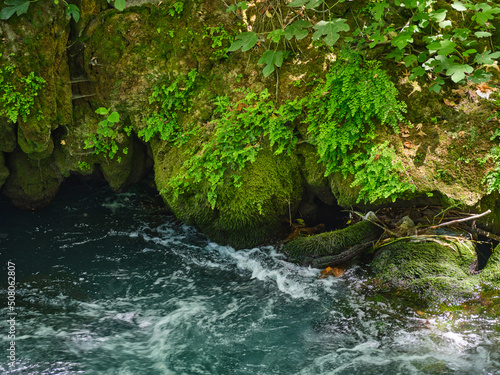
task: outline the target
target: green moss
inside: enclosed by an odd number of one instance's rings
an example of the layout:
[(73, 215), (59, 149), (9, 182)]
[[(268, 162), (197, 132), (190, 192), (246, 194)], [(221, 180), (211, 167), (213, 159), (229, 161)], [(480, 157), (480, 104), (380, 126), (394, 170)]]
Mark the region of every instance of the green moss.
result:
[(15, 124), (8, 122), (6, 118), (0, 118), (0, 152), (11, 152), (15, 149), (17, 144), (16, 139)]
[(237, 248), (250, 247), (276, 238), (282, 228), (283, 218), (289, 216), (289, 212), (294, 210), (302, 194), (301, 179), (298, 169), (298, 163), (296, 158), (282, 155), (276, 157), (270, 149), (262, 149), (258, 154), (254, 163), (247, 164), (243, 170), (233, 173), (241, 177), (241, 184), (239, 188), (228, 182), (222, 186), (218, 194), (219, 198), (213, 210), (207, 199), (208, 181), (200, 182), (198, 190), (184, 193), (175, 199), (168, 183), (171, 178), (180, 172), (180, 166), (187, 156), (183, 152), (193, 145), (189, 143), (181, 148), (170, 148), (153, 143), (153, 152), (155, 156), (155, 174), (157, 187), (162, 192), (162, 196), (167, 204), (180, 220), (196, 225), (213, 240), (223, 244), (228, 244)]
[(492, 288), (500, 289), (500, 244), (494, 250), (488, 261), (486, 265), (479, 275), (481, 282), (485, 284), (489, 289)]
[(412, 242), (401, 240), (381, 248), (372, 264), (378, 284), (384, 287), (402, 289), (418, 294), (425, 301), (458, 303), (464, 299), (472, 298), (477, 285), (475, 279), (470, 277), (469, 267), (474, 262), (476, 257), (473, 244), (469, 241), (450, 241), (439, 239), (442, 244), (434, 242)]
[(367, 221), (362, 221), (353, 225), (343, 229), (319, 234), (308, 237), (300, 237), (286, 244), (283, 250), (290, 255), (292, 260), (301, 261), (307, 257), (315, 257), (333, 255), (338, 254), (357, 244), (378, 239), (382, 233), (382, 229)]

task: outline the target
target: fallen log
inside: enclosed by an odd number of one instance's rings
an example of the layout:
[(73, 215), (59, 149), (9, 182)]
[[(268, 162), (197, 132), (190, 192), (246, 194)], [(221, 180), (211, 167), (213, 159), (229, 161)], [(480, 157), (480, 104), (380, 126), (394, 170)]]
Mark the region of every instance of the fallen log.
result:
[(366, 250), (374, 246), (375, 241), (366, 242), (358, 244), (339, 254), (331, 256), (327, 256), (313, 259), (310, 265), (315, 268), (334, 267), (343, 264), (364, 252)]

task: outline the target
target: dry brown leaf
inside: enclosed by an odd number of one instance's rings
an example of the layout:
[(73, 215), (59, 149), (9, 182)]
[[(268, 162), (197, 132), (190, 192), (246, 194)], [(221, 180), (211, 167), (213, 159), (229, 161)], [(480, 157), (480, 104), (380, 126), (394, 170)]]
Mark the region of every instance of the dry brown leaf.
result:
[(411, 142), (404, 142), (403, 144), (405, 148), (411, 149), (413, 147)]
[(456, 105), (455, 102), (454, 102), (451, 100), (444, 98), (443, 101), (445, 105), (450, 106), (454, 106)]

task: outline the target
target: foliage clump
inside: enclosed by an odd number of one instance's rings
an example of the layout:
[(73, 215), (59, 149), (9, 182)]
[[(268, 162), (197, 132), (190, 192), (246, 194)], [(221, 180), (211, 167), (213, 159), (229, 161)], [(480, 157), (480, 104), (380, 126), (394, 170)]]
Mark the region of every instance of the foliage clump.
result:
[[(38, 95), (39, 91), (44, 87), (45, 81), (43, 78), (36, 75), (33, 71), (26, 76), (16, 77), (16, 65), (7, 61), (0, 67), (0, 116), (4, 116), (8, 118), (10, 122), (15, 123), (19, 116), (25, 122), (35, 103), (35, 99)], [(3, 57), (0, 52), (0, 59)], [(41, 116), (39, 113), (37, 117)]]
[(373, 143), (376, 127), (387, 125), (394, 131), (398, 131), (399, 123), (404, 121), (405, 103), (397, 99), (398, 92), (386, 73), (380, 67), (380, 63), (373, 61), (364, 61), (359, 54), (344, 52), (330, 70), (323, 83), (319, 84), (307, 98), (302, 99), (306, 115), (304, 121), (308, 126), (309, 141), (316, 146), (322, 163), (326, 166), (326, 176), (339, 171), (346, 177), (349, 173), (355, 177), (352, 186), (360, 186), (358, 201), (363, 200), (372, 202), (378, 199), (391, 197), (393, 200), (408, 190), (414, 190), (414, 186), (408, 182), (400, 174), (403, 170), (402, 162), (396, 157), (394, 149), (386, 142), (374, 147)]

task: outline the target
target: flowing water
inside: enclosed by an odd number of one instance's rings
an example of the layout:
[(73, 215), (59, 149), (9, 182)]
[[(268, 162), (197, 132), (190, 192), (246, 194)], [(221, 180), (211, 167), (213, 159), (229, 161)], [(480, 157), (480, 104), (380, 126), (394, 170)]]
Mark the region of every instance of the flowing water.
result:
[(363, 284), (364, 271), (360, 268), (351, 269), (340, 278), (318, 279), (319, 271), (291, 265), (271, 247), (238, 251), (211, 242), (194, 229), (159, 211), (142, 190), (115, 195), (104, 187), (97, 189), (74, 185), (64, 187), (50, 208), (34, 213), (17, 211), (6, 201), (0, 201), (0, 245), (2, 268), (0, 299), (7, 301), (7, 261), (14, 262), (16, 275), (15, 364), (10, 367), (7, 302), (1, 304), (4, 322), (1, 326), (0, 341), (3, 353), (0, 368), (4, 374), (207, 374), (211, 375), (276, 374), (500, 374), (500, 336), (498, 320), (479, 315), (460, 318), (447, 316), (423, 317), (413, 309), (384, 300), (367, 298)]

